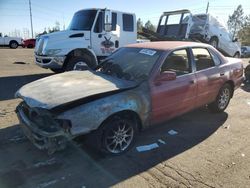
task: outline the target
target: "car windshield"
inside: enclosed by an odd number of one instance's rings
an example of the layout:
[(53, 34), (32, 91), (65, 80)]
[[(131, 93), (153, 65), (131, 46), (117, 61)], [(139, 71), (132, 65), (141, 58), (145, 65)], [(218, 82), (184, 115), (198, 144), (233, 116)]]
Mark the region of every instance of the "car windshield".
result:
[(93, 24), (97, 11), (95, 10), (84, 10), (80, 11), (77, 11), (79, 12), (75, 13), (68, 28), (68, 30), (90, 30)]
[(134, 48), (124, 47), (126, 48), (121, 48), (111, 55), (100, 64), (97, 69), (103, 73), (118, 77), (119, 78), (128, 80), (141, 81), (147, 79), (150, 73), (153, 66), (162, 53), (162, 51), (158, 50), (139, 48)]
[(194, 24), (201, 25), (205, 25), (206, 24), (207, 16), (208, 15), (193, 15), (192, 20), (194, 23)]

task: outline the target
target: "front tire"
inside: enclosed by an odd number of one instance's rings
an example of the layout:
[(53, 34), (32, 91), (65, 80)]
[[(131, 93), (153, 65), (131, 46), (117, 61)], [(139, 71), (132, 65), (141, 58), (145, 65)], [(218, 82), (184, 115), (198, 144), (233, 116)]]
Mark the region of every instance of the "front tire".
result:
[(65, 69), (65, 71), (80, 70), (90, 70), (88, 69), (92, 68), (90, 59), (86, 57), (82, 56), (76, 57), (74, 56), (70, 58), (67, 63)]
[(134, 142), (136, 133), (136, 123), (128, 119), (125, 119), (118, 116), (113, 118), (108, 122), (107, 123), (104, 130), (102, 138), (102, 150), (106, 153), (113, 155), (118, 155), (125, 152), (131, 147), (133, 142)]
[(132, 116), (128, 116), (124, 114), (119, 114), (112, 116), (105, 121), (104, 122), (96, 131), (94, 131), (87, 136), (86, 144), (90, 146), (93, 149), (103, 155), (109, 155), (114, 156), (119, 155), (126, 152), (133, 146), (138, 130), (138, 126), (136, 118)]
[(218, 113), (223, 112), (227, 107), (229, 103), (232, 96), (233, 90), (233, 88), (228, 84), (224, 84), (222, 88), (220, 90), (217, 96), (215, 101), (212, 103), (208, 105), (208, 109), (209, 108), (211, 112)]

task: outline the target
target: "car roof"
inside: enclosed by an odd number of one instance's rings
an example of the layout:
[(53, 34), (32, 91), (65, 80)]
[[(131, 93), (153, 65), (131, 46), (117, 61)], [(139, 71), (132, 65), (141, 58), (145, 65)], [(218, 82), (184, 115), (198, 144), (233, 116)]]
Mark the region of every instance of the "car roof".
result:
[(146, 48), (158, 50), (162, 50), (169, 51), (174, 49), (190, 47), (209, 47), (209, 45), (202, 43), (193, 42), (181, 41), (161, 41), (159, 42), (153, 42), (137, 43), (128, 45), (125, 47), (142, 48)]

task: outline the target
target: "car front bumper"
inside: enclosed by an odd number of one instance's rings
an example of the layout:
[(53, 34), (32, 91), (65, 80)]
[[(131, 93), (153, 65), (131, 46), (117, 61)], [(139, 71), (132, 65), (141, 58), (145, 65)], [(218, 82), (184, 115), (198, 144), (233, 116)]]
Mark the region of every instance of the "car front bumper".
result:
[(61, 150), (65, 148), (68, 141), (72, 139), (70, 133), (66, 133), (63, 129), (58, 129), (53, 131), (49, 131), (43, 130), (37, 126), (34, 122), (29, 119), (28, 116), (23, 109), (23, 103), (21, 103), (17, 106), (16, 111), (16, 113), (19, 120), (19, 124), (21, 127), (25, 135), (38, 149), (43, 150), (47, 150), (49, 154), (53, 153), (56, 151)]
[(45, 56), (41, 56), (35, 55), (35, 63), (39, 66), (43, 68), (59, 69), (62, 68), (66, 57), (64, 56), (57, 56), (53, 57)]

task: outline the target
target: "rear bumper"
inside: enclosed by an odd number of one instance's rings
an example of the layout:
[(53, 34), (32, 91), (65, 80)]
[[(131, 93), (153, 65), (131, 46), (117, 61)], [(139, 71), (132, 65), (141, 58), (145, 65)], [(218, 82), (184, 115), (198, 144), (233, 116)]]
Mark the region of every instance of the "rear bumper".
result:
[(39, 66), (43, 68), (47, 68), (58, 69), (62, 68), (66, 57), (64, 56), (58, 56), (54, 57), (42, 56), (35, 55), (35, 63)]
[(51, 132), (46, 131), (41, 129), (33, 122), (27, 117), (22, 108), (22, 103), (21, 103), (17, 106), (16, 111), (16, 113), (19, 120), (19, 124), (23, 131), (25, 135), (38, 149), (43, 150), (48, 150), (48, 153), (53, 153), (58, 150), (64, 149), (66, 146), (67, 141), (71, 139), (71, 135), (69, 133), (65, 133), (62, 129)]

